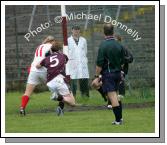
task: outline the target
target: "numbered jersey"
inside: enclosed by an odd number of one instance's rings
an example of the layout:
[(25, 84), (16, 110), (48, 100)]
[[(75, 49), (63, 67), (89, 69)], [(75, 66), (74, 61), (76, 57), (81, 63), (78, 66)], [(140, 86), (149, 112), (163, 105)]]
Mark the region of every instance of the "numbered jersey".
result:
[(53, 54), (49, 56), (42, 60), (41, 64), (40, 62), (41, 66), (43, 66), (47, 68), (47, 82), (51, 81), (54, 78), (58, 75), (61, 74), (65, 75), (65, 64), (67, 63), (68, 59), (66, 55), (61, 52), (54, 52)]
[(43, 67), (39, 69), (36, 68), (37, 63), (38, 64), (45, 58), (45, 54), (49, 51), (52, 45), (53, 44), (48, 44), (50, 43), (46, 44), (42, 44), (39, 46), (37, 48), (35, 52), (34, 59), (31, 65), (31, 71), (40, 72), (46, 72), (46, 68)]

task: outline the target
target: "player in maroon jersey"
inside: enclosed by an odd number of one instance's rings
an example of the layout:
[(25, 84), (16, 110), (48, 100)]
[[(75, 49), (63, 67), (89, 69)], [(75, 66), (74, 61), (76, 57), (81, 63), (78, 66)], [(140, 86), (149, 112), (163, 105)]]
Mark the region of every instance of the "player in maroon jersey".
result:
[(38, 69), (43, 66), (47, 68), (47, 85), (52, 94), (51, 98), (54, 100), (58, 100), (59, 101), (59, 105), (56, 110), (56, 111), (58, 115), (63, 115), (64, 102), (72, 106), (75, 106), (75, 100), (72, 94), (69, 90), (68, 85), (65, 81), (66, 76), (65, 71), (65, 66), (68, 60), (67, 56), (60, 51), (62, 48), (62, 46), (60, 42), (59, 41), (55, 41), (52, 46), (51, 48), (52, 54), (44, 59), (38, 64), (36, 66)]

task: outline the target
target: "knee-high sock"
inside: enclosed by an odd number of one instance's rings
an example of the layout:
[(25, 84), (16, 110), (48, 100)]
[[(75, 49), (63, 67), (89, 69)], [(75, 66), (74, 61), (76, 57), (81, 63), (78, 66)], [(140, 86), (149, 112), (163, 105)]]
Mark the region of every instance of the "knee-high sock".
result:
[(28, 104), (29, 98), (29, 96), (25, 95), (23, 95), (22, 98), (21, 106), (24, 110), (25, 109), (27, 104)]
[(64, 109), (64, 102), (63, 101), (59, 101), (59, 105), (61, 109)]
[(59, 95), (57, 99), (59, 101), (59, 105), (58, 105), (61, 109), (65, 109), (64, 108), (63, 96), (61, 95)]
[(119, 101), (120, 111), (120, 116), (122, 119), (122, 103), (123, 102)]
[(113, 107), (113, 112), (115, 116), (115, 120), (118, 122), (120, 122), (121, 116), (121, 111), (120, 106), (115, 106), (117, 107)]

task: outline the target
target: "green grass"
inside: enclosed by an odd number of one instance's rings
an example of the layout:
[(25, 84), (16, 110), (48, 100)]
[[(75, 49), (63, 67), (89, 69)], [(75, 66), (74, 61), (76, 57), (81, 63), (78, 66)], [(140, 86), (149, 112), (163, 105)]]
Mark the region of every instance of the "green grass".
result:
[[(50, 110), (56, 106), (55, 102), (50, 100), (50, 95), (51, 95), (49, 91), (45, 91), (47, 92), (38, 93), (34, 93), (31, 97), (29, 103), (27, 107), (27, 111), (40, 110), (38, 111), (48, 109)], [(147, 95), (143, 96), (141, 95), (143, 95), (141, 90), (136, 90), (129, 93), (129, 91), (127, 91), (126, 95), (122, 100), (123, 103), (139, 103), (150, 102), (154, 102), (155, 97), (154, 96), (154, 90), (152, 89), (148, 90), (147, 91)], [(13, 112), (17, 112), (20, 105), (22, 93), (20, 92), (9, 92), (11, 93), (6, 93), (5, 99), (6, 103), (6, 114), (13, 114)], [(94, 91), (90, 91), (90, 98), (84, 98), (80, 96), (79, 92), (77, 92), (76, 102), (80, 104), (89, 105), (106, 105), (106, 103), (101, 96), (97, 91), (93, 90)]]
[[(114, 132), (129, 133), (153, 133), (155, 129), (154, 127), (155, 122), (154, 121), (155, 112), (154, 107), (150, 108), (136, 109), (124, 109), (123, 115), (125, 121), (124, 125), (120, 126), (114, 126), (110, 124), (114, 120), (114, 116), (112, 112), (108, 110), (84, 111), (65, 112), (65, 115), (62, 117), (58, 117), (54, 112), (55, 107), (57, 106), (57, 102), (51, 101), (49, 97), (51, 92), (34, 93), (31, 97), (28, 105), (26, 109), (28, 114), (24, 117), (20, 117), (18, 113), (19, 113), (19, 108), (21, 101), (21, 97), (22, 93), (18, 92), (11, 92), (6, 94), (5, 99), (5, 121), (6, 133), (16, 133), (20, 132), (29, 133), (36, 133), (40, 132), (47, 133), (59, 133), (57, 132), (72, 133), (79, 132), (83, 133), (87, 132), (88, 133), (110, 133)], [(135, 103), (154, 102), (154, 89), (149, 90), (144, 94), (141, 90), (137, 90), (130, 93), (128, 91), (126, 97), (122, 99), (124, 103)], [(95, 91), (90, 91), (90, 97), (91, 98), (87, 99), (80, 97), (78, 92), (76, 99), (77, 103), (81, 104), (92, 105), (106, 105), (101, 96)], [(54, 110), (46, 113), (40, 113), (46, 110)]]
[(110, 124), (114, 120), (114, 116), (110, 110), (86, 111), (78, 112), (65, 112), (65, 115), (60, 117), (56, 116), (55, 113), (31, 113), (26, 115), (28, 116), (24, 117), (20, 117), (17, 113), (13, 114), (6, 115), (6, 133), (61, 133), (115, 133), (113, 132), (122, 133), (153, 133), (155, 129), (154, 126), (154, 108), (147, 108), (143, 109), (125, 109), (124, 112), (124, 124), (120, 126), (115, 126)]

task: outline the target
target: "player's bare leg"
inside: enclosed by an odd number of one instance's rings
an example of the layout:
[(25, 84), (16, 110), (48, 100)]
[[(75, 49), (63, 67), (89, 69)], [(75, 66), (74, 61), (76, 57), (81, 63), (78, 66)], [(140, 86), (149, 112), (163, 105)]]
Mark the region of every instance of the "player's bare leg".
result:
[(114, 107), (119, 106), (119, 104), (117, 94), (114, 90), (113, 92), (109, 92), (108, 95), (109, 98), (112, 103), (113, 108)]
[(26, 89), (24, 95), (31, 96), (31, 95), (34, 90), (36, 86), (37, 85), (31, 84), (27, 84)]
[(75, 99), (72, 93), (64, 96), (63, 97), (63, 101), (69, 105), (71, 106), (75, 106)]

